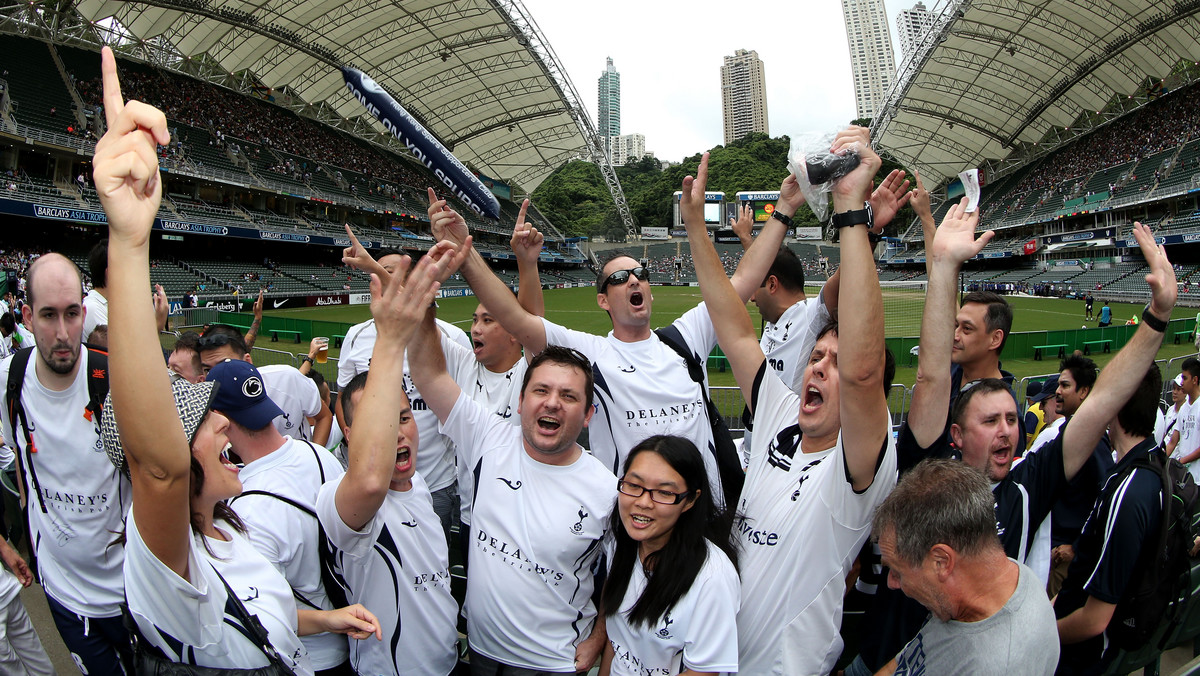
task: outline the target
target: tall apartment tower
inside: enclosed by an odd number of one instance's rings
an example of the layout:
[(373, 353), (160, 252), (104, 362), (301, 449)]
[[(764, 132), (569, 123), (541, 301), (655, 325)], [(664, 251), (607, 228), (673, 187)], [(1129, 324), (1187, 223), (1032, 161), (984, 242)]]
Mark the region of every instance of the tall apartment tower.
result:
[(901, 10), (898, 15), (897, 20), (898, 35), (900, 44), (902, 59), (907, 58), (912, 51), (918, 46), (920, 37), (924, 31), (932, 25), (933, 16), (922, 2), (917, 2), (911, 9)]
[(598, 132), (604, 140), (606, 153), (611, 155), (614, 138), (620, 136), (620, 75), (615, 69), (612, 58), (608, 56), (606, 68), (598, 80), (598, 112), (599, 124)]
[(842, 0), (843, 9), (854, 82), (857, 118), (872, 118), (885, 102), (885, 95), (895, 79), (896, 69), (888, 22), (883, 0)]
[(733, 56), (724, 56), (724, 64), (721, 68), (721, 80), (724, 126), (724, 144), (728, 144), (753, 132), (769, 133), (764, 66), (756, 51), (738, 49)]

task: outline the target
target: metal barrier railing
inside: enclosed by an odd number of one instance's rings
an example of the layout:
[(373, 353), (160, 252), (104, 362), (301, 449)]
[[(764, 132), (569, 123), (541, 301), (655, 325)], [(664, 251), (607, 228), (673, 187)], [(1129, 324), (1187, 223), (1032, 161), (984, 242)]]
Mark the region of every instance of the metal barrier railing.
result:
[(299, 358), (294, 353), (255, 346), (251, 351), (251, 357), (255, 366), (260, 366), (281, 364), (296, 367)]

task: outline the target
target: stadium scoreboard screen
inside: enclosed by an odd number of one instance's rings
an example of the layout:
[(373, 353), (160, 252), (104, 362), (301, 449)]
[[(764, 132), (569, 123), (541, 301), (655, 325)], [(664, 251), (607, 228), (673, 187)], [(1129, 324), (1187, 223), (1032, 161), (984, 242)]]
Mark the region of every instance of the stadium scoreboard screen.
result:
[(760, 225), (769, 220), (779, 198), (779, 191), (743, 191), (735, 193), (735, 201), (731, 208), (730, 218), (736, 218), (740, 212), (742, 206), (750, 206), (753, 210), (754, 225)]
[[(704, 216), (706, 225), (710, 227), (718, 227), (724, 223), (725, 201), (724, 203), (725, 192), (705, 192)], [(682, 191), (675, 191), (673, 195), (673, 229), (680, 229), (684, 228), (679, 208)]]

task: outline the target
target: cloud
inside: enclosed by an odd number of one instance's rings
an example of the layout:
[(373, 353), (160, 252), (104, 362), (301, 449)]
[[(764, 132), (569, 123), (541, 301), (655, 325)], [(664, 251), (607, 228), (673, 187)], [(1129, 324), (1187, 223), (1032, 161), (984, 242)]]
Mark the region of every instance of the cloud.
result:
[[(710, 2), (670, 3), (651, 0), (611, 0), (597, 5), (553, 0), (523, 0), (526, 6), (559, 58), (591, 116), (596, 121), (597, 81), (604, 69), (606, 57), (612, 57), (622, 82), (621, 133), (644, 133), (647, 147), (660, 159), (675, 161), (723, 143), (720, 78), (723, 57), (739, 49), (756, 50), (766, 66), (769, 130), (772, 136), (833, 132), (855, 118), (852, 78), (840, 2)], [(887, 0), (889, 30), (894, 33), (895, 13), (916, 2)]]

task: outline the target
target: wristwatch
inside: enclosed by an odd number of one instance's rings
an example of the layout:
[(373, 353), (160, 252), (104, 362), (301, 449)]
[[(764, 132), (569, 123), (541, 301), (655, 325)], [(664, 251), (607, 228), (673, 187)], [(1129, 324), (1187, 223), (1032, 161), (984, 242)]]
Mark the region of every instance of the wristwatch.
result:
[(306, 362), (310, 364), (314, 364), (314, 360), (311, 356), (306, 355), (302, 357), (302, 362)]
[(863, 209), (836, 213), (832, 217), (831, 222), (835, 229), (833, 239), (834, 243), (839, 240), (839, 233), (842, 228), (851, 227), (863, 224), (867, 226), (868, 232), (873, 226), (873, 210), (869, 201), (865, 201)]
[(793, 228), (793, 222), (792, 218), (781, 213), (777, 209), (772, 212), (771, 217), (780, 221), (784, 225), (789, 228)]
[(1169, 322), (1160, 319), (1151, 312), (1149, 303), (1147, 303), (1142, 314), (1142, 322), (1154, 330), (1161, 333), (1165, 333)]

